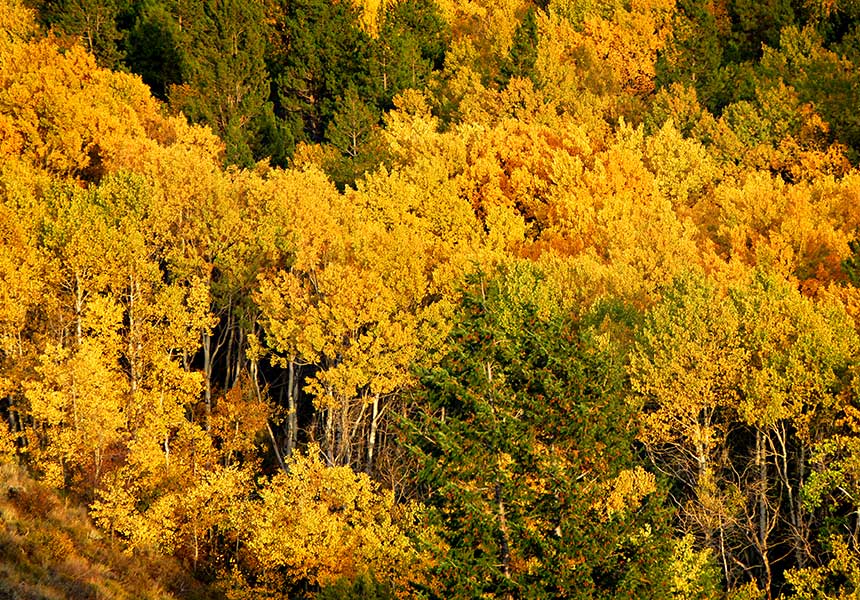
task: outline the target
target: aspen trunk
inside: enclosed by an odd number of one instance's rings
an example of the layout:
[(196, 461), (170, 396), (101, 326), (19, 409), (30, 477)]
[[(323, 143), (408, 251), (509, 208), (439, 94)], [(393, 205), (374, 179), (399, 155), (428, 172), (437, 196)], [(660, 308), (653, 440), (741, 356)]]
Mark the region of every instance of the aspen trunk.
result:
[(368, 446), (366, 472), (371, 475), (375, 449), (379, 415), (379, 394), (375, 394), (373, 399), (372, 408), (372, 415), (370, 427), (370, 431), (368, 437)]
[[(798, 544), (799, 550), (798, 555), (798, 567), (803, 568), (807, 566), (807, 558), (810, 557), (805, 543), (809, 534), (807, 530), (808, 522), (804, 519), (805, 513), (802, 502), (797, 501), (797, 518), (798, 534), (800, 537)], [(806, 450), (802, 442), (799, 449), (798, 466), (798, 476), (797, 489), (802, 490), (804, 486), (805, 480)], [(802, 543), (803, 547), (799, 548)]]
[(96, 447), (94, 450), (94, 454), (95, 470), (93, 481), (93, 488), (92, 493), (94, 494), (99, 482), (101, 473), (102, 459), (102, 453), (100, 447)]
[(231, 361), (233, 355), (233, 351), (235, 338), (234, 317), (228, 305), (227, 324), (227, 328), (228, 332), (227, 337), (226, 362), (224, 372), (224, 390), (230, 389), (235, 381), (239, 371), (234, 370), (234, 366)]
[[(796, 564), (799, 568), (805, 565), (805, 558), (803, 550), (803, 526), (802, 503), (795, 493), (795, 489), (790, 477), (789, 447), (787, 442), (788, 436), (784, 423), (780, 423), (778, 427), (774, 428), (773, 432), (779, 445), (779, 449), (774, 445), (772, 438), (768, 438), (771, 442), (771, 450), (774, 454), (774, 461), (786, 492), (788, 503), (789, 517), (791, 528), (790, 542), (793, 548)], [(796, 490), (802, 489), (802, 464), (798, 467), (800, 471)]]
[(724, 574), (726, 581), (726, 588), (730, 590), (732, 589), (732, 583), (731, 572), (729, 568), (729, 563), (727, 555), (725, 540), (725, 529), (722, 523), (722, 513), (719, 519), (719, 525), (720, 547), (721, 557)]
[(496, 484), (495, 491), (499, 523), (501, 534), (501, 557), (503, 569), (506, 578), (510, 580), (510, 542), (509, 533), (507, 525), (505, 507), (502, 496), (502, 488), (501, 484)]
[(287, 423), (286, 456), (291, 456), (295, 450), (297, 441), (297, 421), (296, 390), (296, 382), (295, 363), (291, 360), (288, 366), (287, 399), (288, 408)]
[(236, 355), (236, 360), (233, 372), (233, 381), (235, 382), (240, 376), (244, 369), (244, 365), (246, 344), (246, 332), (242, 328), (237, 328), (237, 337), (238, 337), (235, 357)]
[(349, 427), (349, 402), (345, 399), (341, 401), (339, 435), (338, 464), (344, 465), (351, 464), (351, 439)]
[(324, 436), (325, 438), (327, 450), (327, 461), (331, 467), (335, 464), (335, 445), (333, 429), (334, 423), (333, 425), (334, 415), (333, 417), (334, 408), (333, 403), (326, 408), (326, 419)]
[(75, 279), (75, 308), (76, 330), (76, 337), (77, 345), (80, 346), (82, 342), (82, 316), (84, 296), (83, 288), (81, 284), (79, 275), (76, 272)]
[(266, 423), (267, 429), (276, 457), (278, 463), (280, 468), (285, 472), (289, 472), (288, 468), (287, 468), (282, 456), (275, 436), (270, 424), (267, 419)]
[(204, 425), (206, 431), (210, 431), (211, 427), (212, 396), (211, 379), (213, 365), (211, 348), (212, 340), (212, 334), (205, 332), (203, 334), (202, 343), (204, 355), (204, 382), (205, 386), (204, 390), (205, 398), (205, 421)]
[(772, 599), (772, 572), (768, 554), (768, 509), (767, 505), (768, 475), (766, 456), (766, 440), (763, 432), (759, 429), (756, 433), (756, 464), (758, 468), (758, 542), (761, 558), (765, 571), (765, 579), (764, 583), (768, 600)]
[(767, 511), (765, 501), (765, 497), (767, 485), (767, 468), (764, 457), (764, 436), (760, 430), (756, 432), (756, 464), (758, 468), (759, 483), (758, 512), (758, 532), (760, 543), (764, 549), (767, 529)]

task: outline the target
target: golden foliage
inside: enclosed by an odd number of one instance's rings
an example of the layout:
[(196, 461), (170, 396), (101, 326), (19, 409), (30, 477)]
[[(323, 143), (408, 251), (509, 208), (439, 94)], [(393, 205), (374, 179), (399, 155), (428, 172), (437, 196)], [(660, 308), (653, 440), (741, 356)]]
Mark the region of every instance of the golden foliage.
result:
[(466, 38), (476, 46), (485, 63), (491, 61), (493, 57), (501, 57), (506, 56), (511, 46), (515, 30), (519, 23), (519, 18), (526, 10), (528, 3), (523, 0), (439, 0), (438, 5), (441, 13), (452, 28), (455, 39)]
[(638, 466), (632, 469), (624, 469), (611, 481), (607, 483), (605, 497), (593, 507), (599, 514), (601, 519), (605, 521), (615, 518), (624, 518), (625, 513), (634, 512), (638, 509), (644, 498), (656, 491), (656, 480), (654, 474), (646, 471)]
[(0, 145), (5, 157), (22, 156), (35, 165), (62, 176), (69, 175), (95, 180), (109, 170), (137, 162), (140, 154), (145, 154), (155, 143), (172, 137), (173, 124), (161, 117), (156, 102), (139, 78), (98, 68), (93, 57), (77, 46), (62, 52), (50, 38), (31, 42), (15, 43), (3, 53), (4, 59), (0, 64), (0, 106), (3, 117), (0, 121)]
[[(415, 380), (414, 367), (442, 349), (465, 275), (507, 264), (516, 297), (529, 296), (540, 310), (581, 314), (601, 298), (651, 310), (629, 359), (630, 384), (641, 409), (641, 440), (691, 492), (682, 507), (684, 525), (699, 533), (740, 526), (750, 495), (727, 473), (733, 427), (766, 435), (788, 422), (800, 446), (818, 440), (822, 420), (847, 413), (847, 358), (856, 356), (860, 298), (842, 268), (860, 229), (860, 180), (818, 108), (785, 82), (763, 85), (716, 118), (701, 106), (694, 89), (675, 84), (654, 94), (655, 60), (671, 35), (673, 2), (553, 1), (538, 17), (537, 61), (533, 79), (513, 78), (501, 88), (480, 63), (504, 58), (527, 3), (447, 0), (441, 5), (456, 39), (431, 93), (408, 90), (396, 97), (381, 134), (391, 159), (341, 194), (321, 169), (331, 160), (324, 146), (300, 145), (288, 171), (259, 164), (252, 171), (222, 168), (223, 143), (209, 130), (166, 115), (138, 78), (102, 69), (79, 47), (61, 49), (54, 38), (37, 39), (31, 12), (15, 0), (0, 4), (0, 394), (5, 422), (0, 428), (0, 460), (26, 458), (47, 483), (84, 493), (98, 522), (135, 551), (153, 550), (238, 569), (269, 585), (317, 586), (370, 569), (388, 581), (407, 582), (424, 561), (406, 534), (412, 514), (364, 475), (340, 464), (363, 464), (372, 473), (376, 438)], [(289, 459), (287, 469), (250, 494), (265, 458), (259, 448), (274, 411), (259, 377), (264, 357), (274, 367), (309, 366), (299, 383), (313, 396), (315, 412), (307, 437), (325, 442)], [(657, 489), (654, 477), (637, 467), (612, 479), (594, 508), (602, 520), (621, 519)], [(676, 544), (676, 595), (696, 598), (710, 557), (684, 537)], [(217, 333), (229, 330), (241, 350), (222, 391), (196, 360)], [(812, 597), (832, 574), (855, 580), (856, 561), (835, 541), (832, 563), (788, 575), (796, 589)], [(365, 29), (373, 34), (386, 1), (359, 2)], [(799, 31), (785, 31), (786, 52), (810, 54)], [(786, 69), (784, 55), (765, 49), (767, 68)], [(647, 101), (651, 107), (641, 126), (627, 122)], [(815, 58), (842, 69), (842, 59), (818, 50)], [(543, 273), (541, 281), (518, 267), (534, 263)], [(68, 536), (57, 535), (56, 552), (70, 550)], [(547, 482), (527, 477), (526, 484), (543, 493)], [(604, 322), (603, 343), (620, 330)], [(830, 436), (837, 447), (851, 436)]]
[(3, 55), (17, 43), (25, 41), (36, 32), (35, 12), (18, 0), (3, 0), (0, 4), (0, 64), (10, 59)]
[(350, 467), (327, 467), (320, 461), (318, 447), (310, 446), (307, 455), (296, 454), (289, 462), (289, 472), (277, 474), (260, 493), (261, 502), (251, 507), (248, 525), (248, 547), (259, 562), (263, 576), (272, 582), (326, 584), (340, 577), (352, 578), (362, 571), (371, 570), (385, 581), (406, 582), (416, 565), (417, 552), (399, 524), (392, 494), (383, 492), (364, 474), (355, 473)]

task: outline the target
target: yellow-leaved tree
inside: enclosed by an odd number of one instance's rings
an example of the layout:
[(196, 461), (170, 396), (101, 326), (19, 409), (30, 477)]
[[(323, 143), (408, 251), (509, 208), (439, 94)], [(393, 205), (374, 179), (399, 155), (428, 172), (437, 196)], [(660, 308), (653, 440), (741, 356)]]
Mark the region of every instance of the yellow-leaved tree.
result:
[(630, 364), (631, 382), (644, 412), (641, 438), (656, 461), (682, 482), (685, 490), (679, 499), (680, 517), (686, 530), (715, 552), (730, 590), (752, 580), (763, 589), (771, 589), (775, 573), (789, 556), (794, 565), (814, 561), (810, 510), (800, 499), (810, 470), (811, 449), (829, 431), (832, 420), (850, 396), (849, 365), (859, 341), (842, 305), (832, 299), (817, 302), (804, 297), (791, 283), (759, 269), (749, 279), (721, 289), (702, 276), (687, 275), (677, 280), (648, 315)]
[[(397, 171), (372, 175), (358, 189), (343, 196), (311, 170), (279, 178), (281, 189), (273, 206), (284, 216), (290, 230), (277, 235), (284, 239), (283, 266), (261, 277), (256, 298), (263, 314), (268, 343), (292, 373), (296, 365), (309, 364), (316, 369), (305, 390), (313, 395), (323, 449), (330, 464), (349, 464), (371, 471), (378, 454), (377, 440), (392, 397), (412, 382), (411, 363), (442, 337), (436, 330), (444, 325), (445, 299), (456, 273), (470, 257), (476, 232), (470, 210), (444, 178), (430, 176), (426, 181), (414, 180)], [(300, 194), (295, 186), (301, 182), (312, 184), (317, 195)]]
[(288, 473), (278, 473), (259, 493), (261, 500), (250, 504), (245, 525), (247, 550), (258, 570), (256, 575), (271, 588), (286, 590), (330, 583), (341, 577), (353, 578), (363, 572), (372, 572), (382, 580), (401, 585), (421, 577), (419, 552), (405, 531), (414, 517), (409, 508), (395, 506), (393, 492), (384, 492), (365, 474), (356, 473), (349, 466), (329, 467), (319, 458), (320, 448), (311, 444), (307, 454), (296, 453), (288, 462)]

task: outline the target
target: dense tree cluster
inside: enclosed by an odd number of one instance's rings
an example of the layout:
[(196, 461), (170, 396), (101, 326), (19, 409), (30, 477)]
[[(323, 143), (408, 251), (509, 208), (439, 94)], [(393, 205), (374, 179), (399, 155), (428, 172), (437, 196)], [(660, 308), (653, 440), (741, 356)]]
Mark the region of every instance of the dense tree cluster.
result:
[(19, 462), (44, 483), (86, 503), (96, 524), (127, 552), (172, 555), (227, 598), (849, 598), (860, 592), (860, 171), (858, 12), (851, 2), (612, 0), (175, 1), (0, 0), (0, 460)]
[(329, 141), (341, 154), (331, 167), (342, 184), (360, 175), (359, 166), (369, 166), (379, 161), (378, 149), (368, 137), (380, 122), (380, 112), (391, 107), (393, 97), (406, 88), (424, 87), (431, 72), (442, 68), (451, 30), (431, 0), (359, 4), (321, 0), (154, 0), (145, 2), (78, 0), (39, 0), (33, 3), (40, 23), (71, 43), (79, 43), (96, 57), (99, 66), (138, 73), (158, 97), (196, 123), (207, 124), (226, 142), (226, 162), (246, 167), (263, 158), (284, 167), (298, 143)]

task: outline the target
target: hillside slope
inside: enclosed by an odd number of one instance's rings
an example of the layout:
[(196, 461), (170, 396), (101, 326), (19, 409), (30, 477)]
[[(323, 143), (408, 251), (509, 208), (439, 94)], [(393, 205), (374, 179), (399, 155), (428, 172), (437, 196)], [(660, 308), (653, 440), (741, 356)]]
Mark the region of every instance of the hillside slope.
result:
[(175, 598), (213, 598), (212, 593), (188, 574), (175, 560), (124, 555), (120, 548), (92, 526), (84, 508), (62, 499), (52, 490), (34, 481), (14, 465), (0, 465), (0, 599), (31, 600), (118, 599), (133, 599), (167, 600)]

